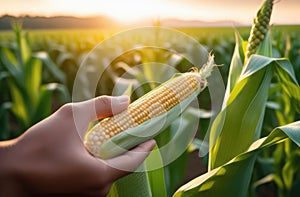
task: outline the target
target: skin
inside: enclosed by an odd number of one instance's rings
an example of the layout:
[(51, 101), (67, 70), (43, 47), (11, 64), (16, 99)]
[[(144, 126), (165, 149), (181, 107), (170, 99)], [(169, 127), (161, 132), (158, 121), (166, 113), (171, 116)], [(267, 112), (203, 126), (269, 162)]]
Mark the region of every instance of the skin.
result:
[[(66, 196), (105, 196), (108, 192), (113, 182), (118, 179), (129, 174), (138, 168), (148, 155), (155, 145), (155, 140), (150, 140), (119, 156), (108, 160), (102, 160), (94, 157), (87, 152), (82, 141), (84, 135), (88, 128), (89, 123), (98, 118), (104, 118), (120, 112), (128, 107), (129, 101), (129, 97), (114, 97), (102, 96), (87, 101), (69, 104), (64, 105), (53, 114), (30, 128), (21, 136), (13, 140), (0, 142), (0, 196)], [(111, 163), (113, 167), (118, 165), (127, 167), (128, 171), (124, 171), (111, 167)], [(73, 112), (80, 112), (76, 118), (76, 124), (73, 116)]]

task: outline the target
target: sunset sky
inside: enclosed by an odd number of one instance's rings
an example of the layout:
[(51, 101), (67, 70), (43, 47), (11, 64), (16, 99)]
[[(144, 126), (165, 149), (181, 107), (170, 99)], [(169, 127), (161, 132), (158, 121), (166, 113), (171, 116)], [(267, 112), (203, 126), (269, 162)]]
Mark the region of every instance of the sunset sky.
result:
[[(241, 23), (244, 24), (251, 24), (256, 12), (262, 3), (262, 0), (122, 0), (38, 0), (0, 0), (0, 15), (8, 14), (15, 15), (22, 15), (26, 14), (47, 16), (60, 15), (90, 16), (97, 15), (106, 15), (122, 22), (131, 22), (139, 19), (148, 18), (176, 18), (186, 20), (203, 20), (210, 21), (223, 20)], [(300, 9), (300, 0), (275, 0), (274, 10), (272, 16), (271, 23), (280, 24), (300, 24), (300, 19), (299, 15)]]

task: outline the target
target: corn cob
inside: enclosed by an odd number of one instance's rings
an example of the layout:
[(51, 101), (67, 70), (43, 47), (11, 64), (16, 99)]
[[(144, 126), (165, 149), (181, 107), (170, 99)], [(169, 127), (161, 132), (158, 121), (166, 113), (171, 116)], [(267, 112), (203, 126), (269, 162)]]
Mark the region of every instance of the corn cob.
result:
[(269, 24), (272, 11), (273, 4), (273, 0), (266, 0), (262, 6), (257, 13), (257, 14), (253, 22), (253, 23), (248, 41), (246, 54), (246, 58), (249, 59), (252, 54), (256, 53), (257, 49), (259, 45), (263, 40), (269, 28)]
[[(176, 118), (177, 118), (184, 108), (207, 86), (206, 78), (210, 75), (214, 65), (213, 55), (211, 55), (208, 62), (202, 68), (199, 73), (197, 68), (192, 68), (190, 72), (177, 74), (169, 80), (129, 105), (128, 109), (114, 116), (104, 119), (95, 125), (86, 135), (84, 141), (86, 147), (89, 152), (95, 156), (105, 159), (116, 156), (153, 137), (158, 134), (157, 130), (162, 130), (163, 127), (159, 126), (164, 115), (171, 111), (171, 115), (164, 120), (164, 127), (171, 123)], [(154, 128), (158, 126), (160, 128)]]

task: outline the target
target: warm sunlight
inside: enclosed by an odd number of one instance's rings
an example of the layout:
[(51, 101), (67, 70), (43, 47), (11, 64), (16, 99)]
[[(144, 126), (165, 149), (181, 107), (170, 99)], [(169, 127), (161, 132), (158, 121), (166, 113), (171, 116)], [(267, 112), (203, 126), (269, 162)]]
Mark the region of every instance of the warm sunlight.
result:
[[(252, 22), (255, 12), (254, 12), (260, 4), (262, 0), (244, 1), (228, 0), (224, 1), (216, 0), (159, 0), (128, 0), (124, 1), (120, 0), (86, 0), (82, 1), (66, 0), (26, 0), (22, 1), (18, 0), (0, 0), (0, 14), (2, 15), (9, 14), (18, 16), (27, 14), (31, 15), (48, 16), (61, 15), (66, 16), (92, 16), (105, 15), (124, 23), (135, 22), (138, 20), (148, 18), (148, 19), (165, 18), (174, 18), (184, 20), (220, 21), (233, 21), (245, 24), (248, 24)], [(274, 10), (274, 15), (270, 20), (278, 23), (299, 23), (300, 19), (296, 17), (300, 5), (298, 0), (286, 0), (284, 1), (277, 1)]]
[[(133, 0), (125, 1), (119, 0), (116, 0), (112, 1), (107, 1), (104, 5), (105, 9), (103, 10), (103, 14), (105, 11), (105, 14), (121, 22), (133, 22), (141, 19), (148, 18), (152, 18), (157, 16), (158, 14), (157, 10), (158, 12), (157, 6), (158, 8), (157, 1), (147, 1)], [(113, 10), (113, 12), (111, 11), (109, 10)]]
[(154, 0), (150, 1), (128, 0), (127, 1), (117, 0), (106, 1), (102, 0), (85, 0), (83, 5), (81, 1), (66, 0), (59, 2), (59, 6), (55, 5), (52, 0), (47, 0), (47, 4), (49, 4), (49, 8), (57, 7), (54, 12), (58, 14), (62, 14), (71, 13), (74, 15), (82, 16), (87, 15), (105, 15), (117, 20), (121, 22), (133, 22), (141, 19), (148, 18), (154, 18), (159, 14), (160, 6), (166, 2), (162, 1)]
[[(153, 17), (157, 14), (156, 10), (159, 10), (159, 6), (165, 2), (163, 1), (154, 0), (150, 1), (128, 0), (127, 1), (117, 0), (89, 0), (81, 1), (65, 0), (57, 2), (52, 0), (36, 0), (24, 1), (24, 3), (19, 1), (14, 4), (14, 0), (12, 0), (12, 3), (1, 3), (2, 0), (0, 0), (1, 7), (0, 10), (0, 14), (8, 14), (21, 15), (27, 14), (34, 15), (44, 15), (48, 16), (59, 15), (91, 16), (92, 15), (105, 15), (113, 18), (123, 22), (135, 21), (136, 20), (147, 17)], [(29, 5), (36, 5), (34, 6), (27, 6)]]

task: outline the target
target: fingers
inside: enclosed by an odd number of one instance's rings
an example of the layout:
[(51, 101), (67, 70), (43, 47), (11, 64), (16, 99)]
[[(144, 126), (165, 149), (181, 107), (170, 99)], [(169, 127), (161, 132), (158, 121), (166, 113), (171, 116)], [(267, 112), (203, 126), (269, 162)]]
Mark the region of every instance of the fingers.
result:
[(150, 153), (156, 144), (155, 140), (149, 140), (139, 145), (133, 149), (120, 156), (110, 159), (106, 161), (108, 168), (109, 178), (113, 181), (130, 173), (135, 171), (143, 162)]
[(127, 108), (129, 104), (129, 97), (127, 96), (109, 97), (111, 96), (101, 96), (80, 103), (80, 106), (83, 111), (91, 117), (91, 121), (97, 118), (103, 118), (119, 113)]
[(90, 122), (97, 119), (98, 118), (104, 118), (110, 116), (114, 114), (117, 114), (124, 110), (128, 107), (130, 101), (128, 96), (120, 96), (116, 97), (104, 96), (100, 96), (89, 100), (77, 103), (72, 104), (72, 110), (74, 119), (76, 126), (80, 133), (80, 135), (84, 135), (85, 131), (85, 130)]
[(104, 96), (96, 98), (95, 106), (97, 115), (98, 118), (102, 118), (113, 115), (113, 114), (117, 114), (121, 112), (127, 108), (130, 102), (129, 97), (124, 95), (125, 96), (113, 97)]

